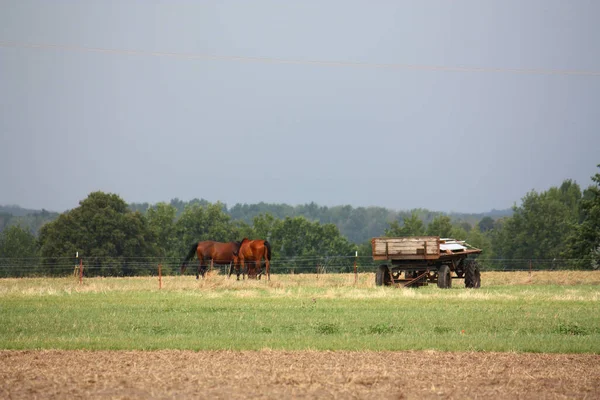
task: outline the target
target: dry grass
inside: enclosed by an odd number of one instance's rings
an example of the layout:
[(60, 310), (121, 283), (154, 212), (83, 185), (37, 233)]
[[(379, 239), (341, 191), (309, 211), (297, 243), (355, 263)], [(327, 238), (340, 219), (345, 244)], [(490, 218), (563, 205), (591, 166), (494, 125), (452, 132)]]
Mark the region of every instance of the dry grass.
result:
[(501, 353), (450, 353), (430, 351), (416, 352), (356, 352), (272, 351), (266, 350), (255, 352), (208, 351), (204, 352), (174, 351), (141, 352), (83, 351), (0, 351), (0, 398), (20, 399), (41, 398), (53, 399), (114, 398), (124, 399), (183, 398), (231, 399), (254, 398), (274, 399), (285, 398), (375, 398), (379, 399), (466, 398), (544, 398), (551, 399), (600, 398), (600, 355), (557, 355)]
[[(526, 289), (549, 285), (571, 286), (575, 288), (579, 285), (600, 285), (600, 271), (536, 271), (531, 274), (520, 272), (482, 272), (482, 290), (470, 291), (458, 290), (446, 291), (438, 290), (433, 283), (428, 289), (396, 289), (376, 287), (373, 273), (361, 273), (355, 278), (354, 274), (326, 274), (272, 275), (272, 280), (250, 280), (238, 281), (233, 277), (229, 279), (213, 271), (206, 279), (197, 280), (192, 276), (168, 276), (162, 278), (162, 290), (179, 291), (191, 296), (221, 297), (225, 295), (243, 298), (259, 296), (293, 297), (317, 291), (322, 298), (363, 298), (402, 297), (431, 298), (453, 296), (474, 299), (505, 298), (509, 299), (515, 296), (509, 293), (490, 293), (484, 289), (499, 287), (520, 287), (519, 296), (527, 295)], [(84, 278), (82, 286), (77, 279), (70, 278), (9, 278), (0, 280), (0, 296), (15, 294), (29, 296), (68, 295), (76, 293), (100, 293), (120, 291), (126, 292), (159, 290), (159, 277), (105, 278)], [(572, 296), (563, 293), (557, 300), (600, 300), (600, 291), (583, 299), (576, 289)], [(464, 288), (462, 280), (455, 280), (453, 284), (455, 288)]]
[(486, 272), (482, 273), (482, 284), (486, 287), (490, 286), (509, 285), (567, 285), (580, 285), (584, 284), (591, 285), (600, 285), (600, 269), (593, 271), (533, 271), (531, 274), (526, 271), (494, 272)]

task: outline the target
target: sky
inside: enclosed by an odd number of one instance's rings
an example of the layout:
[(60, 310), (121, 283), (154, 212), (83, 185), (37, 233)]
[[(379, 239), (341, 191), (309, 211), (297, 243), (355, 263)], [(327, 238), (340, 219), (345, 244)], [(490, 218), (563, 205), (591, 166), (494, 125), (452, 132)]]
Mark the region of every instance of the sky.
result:
[(90, 1), (0, 0), (0, 204), (63, 212), (74, 207), (91, 192), (99, 190), (120, 195), (127, 202), (155, 202), (199, 198), (227, 204), (266, 202), (270, 203), (373, 206), (402, 210), (418, 208), (449, 212), (480, 212), (511, 207), (531, 190), (542, 191), (571, 178), (587, 188), (600, 163), (600, 2), (593, 0), (490, 0), (358, 1), (348, 0)]

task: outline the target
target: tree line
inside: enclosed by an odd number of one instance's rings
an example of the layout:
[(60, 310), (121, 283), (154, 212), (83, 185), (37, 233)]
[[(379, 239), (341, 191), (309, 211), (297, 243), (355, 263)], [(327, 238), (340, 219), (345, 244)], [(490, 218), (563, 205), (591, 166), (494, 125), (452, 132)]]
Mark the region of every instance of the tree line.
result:
[(174, 205), (159, 203), (148, 208), (145, 213), (131, 210), (125, 201), (116, 194), (94, 192), (80, 202), (80, 206), (59, 215), (57, 219), (42, 226), (37, 237), (21, 227), (14, 224), (0, 233), (0, 258), (4, 261), (3, 276), (34, 274), (63, 275), (73, 269), (76, 254), (85, 259), (86, 275), (115, 276), (145, 275), (155, 272), (157, 263), (163, 263), (165, 273), (169, 273), (176, 269), (192, 244), (201, 240), (238, 241), (245, 237), (269, 239), (273, 250), (273, 264), (284, 258), (287, 271), (315, 268), (315, 263), (328, 263), (335, 259), (336, 267), (349, 268), (352, 263), (350, 258), (356, 246), (341, 234), (335, 225), (310, 221), (302, 217), (289, 217), (278, 219), (269, 214), (262, 214), (255, 217), (252, 224), (234, 220), (225, 212), (221, 203), (187, 205), (179, 216)]
[[(573, 180), (566, 180), (560, 185), (541, 192), (531, 191), (521, 199), (521, 204), (513, 206), (511, 215), (497, 216), (481, 216), (477, 222), (420, 209), (397, 213), (391, 219), (389, 210), (381, 208), (361, 209), (359, 218), (349, 218), (357, 210), (349, 206), (320, 207), (313, 203), (299, 207), (261, 203), (254, 205), (237, 205), (229, 210), (221, 202), (195, 201), (186, 203), (176, 199), (168, 203), (129, 205), (116, 194), (93, 192), (76, 207), (53, 218), (48, 212), (33, 217), (46, 220), (36, 233), (30, 226), (19, 224), (8, 225), (0, 233), (0, 276), (18, 276), (35, 274), (64, 275), (75, 262), (76, 252), (85, 260), (88, 275), (115, 276), (143, 275), (154, 273), (158, 262), (164, 263), (166, 274), (173, 271), (192, 243), (203, 240), (236, 241), (246, 237), (270, 240), (273, 251), (273, 266), (280, 266), (279, 272), (299, 271), (314, 271), (317, 265), (330, 270), (350, 271), (357, 250), (363, 267), (371, 265), (370, 237), (430, 235), (466, 240), (470, 245), (483, 249), (480, 261), (488, 268), (521, 268), (531, 260), (547, 263), (548, 267), (598, 268), (600, 261), (600, 172), (591, 177), (593, 184), (583, 190)], [(344, 217), (347, 224), (366, 226), (371, 236), (358, 242), (343, 233)]]
[[(405, 211), (398, 211), (380, 207), (353, 207), (349, 205), (343, 205), (330, 207), (320, 206), (313, 202), (306, 204), (293, 206), (286, 204), (276, 204), (262, 202), (254, 204), (236, 204), (232, 207), (223, 206), (223, 211), (233, 219), (252, 224), (255, 217), (262, 215), (269, 214), (278, 219), (283, 219), (287, 217), (303, 217), (311, 221), (317, 221), (324, 224), (330, 223), (337, 226), (341, 234), (356, 244), (360, 244), (382, 233), (391, 221), (401, 222), (406, 218), (416, 213), (426, 226), (436, 217), (446, 214), (421, 208)], [(495, 218), (512, 215), (512, 209), (505, 210), (493, 210), (488, 213), (453, 213), (447, 214), (454, 223), (461, 223), (473, 226), (481, 219), (487, 216)], [(204, 199), (194, 199), (188, 202), (176, 198), (171, 200), (169, 204), (176, 208), (176, 216), (181, 215), (187, 206), (194, 205), (206, 206), (211, 203)], [(148, 203), (133, 203), (129, 205), (132, 210), (144, 213), (153, 206)]]

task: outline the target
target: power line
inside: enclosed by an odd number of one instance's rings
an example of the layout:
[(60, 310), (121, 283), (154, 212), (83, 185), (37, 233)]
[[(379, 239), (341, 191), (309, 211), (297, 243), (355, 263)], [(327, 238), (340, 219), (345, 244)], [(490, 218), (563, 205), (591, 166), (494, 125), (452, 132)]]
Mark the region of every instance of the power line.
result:
[(600, 76), (600, 71), (588, 70), (533, 68), (481, 67), (448, 66), (438, 65), (391, 63), (382, 63), (339, 61), (290, 59), (266, 57), (232, 56), (215, 55), (196, 53), (163, 52), (138, 50), (118, 49), (42, 43), (30, 43), (10, 41), (0, 41), (0, 47), (55, 50), (77, 52), (83, 52), (140, 56), (165, 57), (221, 61), (246, 62), (273, 64), (307, 65), (329, 67), (353, 67), (383, 69), (397, 69), (421, 71), (442, 72), (494, 73), (502, 73), (536, 75), (560, 75), (583, 76)]

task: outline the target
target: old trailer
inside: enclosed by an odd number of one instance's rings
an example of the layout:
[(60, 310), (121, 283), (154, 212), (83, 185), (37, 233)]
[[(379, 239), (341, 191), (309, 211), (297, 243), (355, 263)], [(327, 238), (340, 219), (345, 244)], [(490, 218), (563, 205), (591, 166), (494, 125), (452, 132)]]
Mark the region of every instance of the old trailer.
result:
[(386, 261), (376, 270), (376, 285), (419, 286), (426, 285), (430, 282), (436, 282), (439, 288), (450, 288), (454, 279), (463, 279), (467, 288), (479, 288), (481, 283), (480, 272), (480, 266), (472, 256), (479, 254), (483, 251), (473, 247), (463, 241), (435, 236), (414, 236), (412, 237), (383, 237), (373, 238), (371, 242), (372, 246), (373, 261)]

